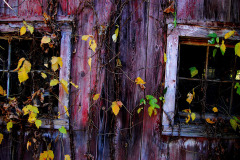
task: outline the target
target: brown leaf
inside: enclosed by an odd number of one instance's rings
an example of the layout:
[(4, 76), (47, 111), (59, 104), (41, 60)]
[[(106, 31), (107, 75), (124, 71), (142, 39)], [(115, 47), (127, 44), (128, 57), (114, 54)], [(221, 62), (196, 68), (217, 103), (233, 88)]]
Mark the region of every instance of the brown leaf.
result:
[(174, 0), (169, 7), (164, 10), (164, 13), (171, 13), (169, 12), (174, 13)]

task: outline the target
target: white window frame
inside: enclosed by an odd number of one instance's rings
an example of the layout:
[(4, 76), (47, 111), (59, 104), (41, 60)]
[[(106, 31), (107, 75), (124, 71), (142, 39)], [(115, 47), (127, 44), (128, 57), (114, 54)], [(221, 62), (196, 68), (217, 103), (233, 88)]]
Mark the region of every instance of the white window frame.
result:
[[(224, 35), (233, 29), (226, 28), (208, 27), (197, 26), (187, 25), (178, 24), (175, 28), (173, 24), (168, 24), (167, 41), (167, 52), (166, 50), (167, 58), (165, 74), (165, 87), (167, 87), (167, 91), (165, 95), (165, 102), (163, 106), (162, 126), (163, 128), (162, 135), (182, 136), (199, 137), (203, 137), (207, 136), (206, 133), (203, 133), (204, 129), (204, 126), (188, 125), (181, 126), (181, 127), (174, 124), (174, 118), (176, 111), (175, 103), (176, 87), (178, 61), (179, 45), (179, 37), (206, 38), (209, 33), (216, 33), (220, 37), (224, 37)], [(236, 40), (240, 40), (240, 36), (234, 36), (228, 39)], [(239, 30), (238, 31), (239, 34)]]
[[(69, 84), (70, 80), (71, 59), (71, 50), (72, 44), (71, 45), (72, 28), (71, 23), (73, 20), (72, 16), (69, 18), (63, 18), (63, 20), (61, 20), (57, 21), (61, 24), (61, 38), (60, 51), (60, 55), (63, 59), (63, 65), (60, 70), (59, 73), (59, 80), (63, 79), (67, 81)], [(51, 120), (49, 119), (42, 119), (41, 118), (42, 122), (41, 128), (49, 128), (58, 129), (62, 127), (63, 125), (68, 131), (69, 127), (69, 122), (68, 117), (64, 108), (65, 105), (68, 109), (69, 107), (69, 94), (66, 93), (63, 88), (59, 84), (59, 99), (61, 99), (61, 104), (59, 101), (58, 106), (58, 111), (61, 113), (66, 113), (60, 117), (60, 119)], [(0, 24), (0, 32), (3, 33), (7, 33), (9, 34), (14, 33), (18, 33), (23, 24), (22, 23), (22, 19), (8, 19), (8, 21), (3, 21), (3, 24)], [(36, 30), (38, 29), (45, 28), (46, 24), (42, 21), (34, 21), (38, 25), (34, 26)], [(30, 21), (24, 20), (31, 24), (33, 21)], [(70, 92), (70, 85), (68, 85), (68, 89)]]

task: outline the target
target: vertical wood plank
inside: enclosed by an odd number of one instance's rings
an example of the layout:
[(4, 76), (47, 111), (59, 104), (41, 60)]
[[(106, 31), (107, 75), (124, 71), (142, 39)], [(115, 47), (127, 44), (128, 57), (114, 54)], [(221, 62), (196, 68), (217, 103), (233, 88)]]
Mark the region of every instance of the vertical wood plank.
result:
[[(165, 46), (164, 42), (166, 42), (166, 33), (164, 21), (163, 11), (167, 4), (166, 0), (157, 1), (159, 0), (153, 0), (149, 5), (149, 12), (148, 31), (147, 29), (148, 35), (147, 57), (146, 70), (146, 95), (150, 94), (151, 95), (156, 96), (157, 100), (160, 95), (153, 93), (163, 86), (161, 84), (162, 79), (163, 63), (163, 58)], [(149, 117), (148, 112), (148, 106), (144, 107), (143, 128), (142, 142), (141, 155), (141, 159), (147, 159), (156, 160), (161, 159), (160, 153), (160, 149), (161, 143), (160, 137), (161, 129), (160, 131), (161, 121), (161, 113), (159, 109), (156, 116)]]
[(38, 16), (42, 15), (42, 10), (41, 3), (43, 3), (43, 0), (19, 0), (18, 15), (21, 16), (25, 17)]

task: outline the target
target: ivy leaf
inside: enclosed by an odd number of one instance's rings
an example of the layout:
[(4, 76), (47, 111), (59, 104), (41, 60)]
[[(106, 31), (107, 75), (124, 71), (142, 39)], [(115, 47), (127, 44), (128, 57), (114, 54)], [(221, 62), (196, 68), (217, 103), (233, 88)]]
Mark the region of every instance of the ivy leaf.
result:
[(188, 123), (190, 120), (190, 116), (189, 113), (187, 118), (185, 118), (185, 122)]
[(211, 44), (215, 44), (215, 38), (211, 38), (211, 40), (208, 40), (208, 43)]
[(31, 147), (31, 142), (28, 141), (27, 144), (27, 150), (29, 150), (30, 145)]
[(208, 36), (208, 37), (215, 38), (217, 37), (217, 34), (215, 33), (210, 33)]
[(183, 109), (185, 110), (181, 110), (186, 113), (191, 113), (191, 110), (189, 109)]
[(31, 34), (33, 34), (34, 30), (34, 27), (30, 25), (27, 25), (27, 27)]
[(45, 44), (50, 42), (51, 40), (52, 39), (48, 36), (43, 36), (41, 40), (41, 44)]
[(42, 121), (41, 120), (37, 119), (35, 122), (36, 127), (39, 129), (40, 125), (41, 127)]
[(52, 150), (48, 150), (48, 158), (52, 160), (54, 159), (54, 154)]
[(26, 27), (24, 26), (22, 26), (20, 30), (20, 36), (24, 35), (26, 32)]
[(234, 116), (233, 115), (233, 119), (238, 123), (240, 123), (240, 119), (238, 117)]
[(92, 38), (89, 42), (89, 47), (95, 52), (97, 51), (95, 50), (97, 46), (97, 44), (95, 40), (93, 39), (92, 41)]
[(236, 44), (235, 47), (235, 55), (239, 56), (240, 58), (240, 42)]
[(83, 35), (82, 38), (82, 40), (87, 41), (90, 36), (91, 35)]
[(167, 91), (168, 87), (165, 87), (163, 91), (163, 95), (165, 95)]
[(67, 134), (67, 132), (64, 126), (63, 125), (60, 129), (59, 127), (59, 131), (64, 134)]
[(62, 78), (60, 82), (63, 88), (67, 94), (69, 94), (68, 89), (68, 82), (63, 79)]
[(147, 95), (146, 98), (147, 100), (156, 99), (155, 97), (151, 95)]
[(7, 123), (7, 129), (9, 133), (10, 131), (10, 130), (13, 126), (13, 125), (12, 121), (11, 121)]
[(90, 72), (91, 70), (91, 64), (92, 58), (89, 58), (88, 60), (88, 64), (90, 67)]
[(70, 155), (65, 155), (65, 160), (71, 160)]
[(116, 101), (112, 102), (112, 104), (111, 106), (113, 113), (116, 115), (114, 116), (118, 115), (120, 108)]
[(225, 34), (224, 38), (226, 39), (230, 38), (233, 34), (234, 36), (235, 30), (234, 30), (232, 31), (231, 31)]
[(192, 113), (191, 115), (192, 121), (194, 121), (196, 117), (195, 113)]
[(54, 86), (58, 84), (60, 82), (56, 79), (54, 79), (50, 81), (50, 86)]
[(207, 117), (206, 122), (210, 124), (214, 124), (216, 122), (212, 121), (209, 117), (208, 119)]
[(197, 75), (198, 73), (198, 71), (196, 67), (192, 67), (190, 68), (189, 68), (191, 75), (191, 77), (193, 77)]
[(218, 112), (218, 111), (217, 107), (213, 107), (212, 111), (213, 109), (213, 112)]
[(112, 35), (113, 42), (116, 43), (119, 31), (119, 28), (118, 28), (115, 30), (115, 34)]
[(17, 68), (12, 71), (16, 71), (19, 70), (22, 65), (23, 61), (25, 61), (25, 58), (20, 58), (22, 59), (19, 59), (18, 63)]
[(190, 104), (192, 102), (193, 98), (193, 94), (189, 93), (187, 95), (188, 98), (185, 100)]
[(46, 79), (47, 77), (48, 76), (44, 73), (41, 73), (42, 78)]
[(230, 119), (230, 123), (233, 129), (236, 131), (238, 125), (235, 119)]
[(2, 89), (4, 88), (0, 85), (0, 95), (5, 96), (6, 96), (6, 91)]
[(142, 77), (138, 77), (135, 79), (135, 83), (138, 84), (145, 84), (147, 82), (145, 82), (140, 78)]
[(31, 67), (31, 63), (28, 61), (24, 59), (26, 58), (22, 58), (18, 61), (18, 65), (17, 68), (13, 71), (17, 71), (18, 69), (18, 78), (20, 83), (24, 82), (25, 81), (29, 78), (28, 75), (29, 71), (30, 73)]
[(67, 108), (68, 107), (64, 106), (65, 111), (68, 117), (69, 117), (69, 113)]
[(0, 133), (0, 145), (2, 143), (3, 137), (4, 137), (2, 133)]
[(219, 37), (217, 37), (216, 40), (217, 43), (219, 43)]
[(139, 114), (143, 108), (143, 107), (139, 108), (138, 107), (137, 113)]
[(34, 122), (38, 119), (36, 119), (37, 114), (33, 112), (31, 112), (29, 116), (28, 121), (30, 123), (36, 123)]
[(69, 83), (71, 84), (76, 88), (80, 87), (79, 86), (72, 82)]
[(142, 98), (140, 101), (140, 105), (144, 104), (145, 106), (146, 104), (146, 103), (145, 99)]
[(213, 51), (213, 56), (214, 58), (217, 52), (217, 49), (215, 48)]
[(54, 72), (60, 67), (58, 66), (62, 67), (63, 64), (62, 59), (61, 57), (57, 57), (53, 56), (51, 60), (52, 65), (52, 69)]
[(93, 98), (94, 101), (98, 100), (100, 96), (100, 94), (95, 94)]
[(157, 104), (157, 99), (155, 98), (152, 99), (151, 100), (150, 98), (149, 103), (151, 106), (155, 104), (156, 102)]
[(226, 47), (224, 43), (224, 40), (222, 40), (222, 45), (221, 43), (220, 49), (222, 53), (222, 55), (224, 55), (226, 50)]
[(148, 113), (151, 118), (154, 108), (150, 106), (149, 108), (148, 106)]

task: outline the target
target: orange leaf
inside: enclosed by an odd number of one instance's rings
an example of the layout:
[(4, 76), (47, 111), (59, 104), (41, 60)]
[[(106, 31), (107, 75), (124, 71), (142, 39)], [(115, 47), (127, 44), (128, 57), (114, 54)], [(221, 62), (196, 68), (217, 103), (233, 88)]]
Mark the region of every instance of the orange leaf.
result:
[(217, 107), (215, 107), (211, 110), (213, 110), (213, 112), (218, 112), (218, 111)]
[(30, 145), (31, 147), (31, 142), (28, 141), (27, 144), (27, 150), (29, 150)]
[(169, 12), (174, 13), (174, 0), (169, 7), (164, 10), (165, 13), (171, 13)]
[(3, 137), (4, 137), (2, 133), (0, 133), (0, 145), (2, 143)]
[(211, 118), (207, 118), (206, 121), (210, 124), (214, 124), (215, 122), (211, 120), (209, 119)]
[(113, 113), (116, 115), (118, 114), (120, 109), (116, 101), (112, 102), (112, 107), (111, 105)]
[(187, 124), (190, 120), (190, 115), (188, 113), (188, 118), (185, 118)]
[(135, 79), (135, 83), (138, 84), (145, 84), (147, 82), (145, 82), (140, 78), (142, 77), (138, 77)]
[(191, 110), (189, 109), (183, 109), (185, 110), (181, 110), (186, 113), (191, 113)]

